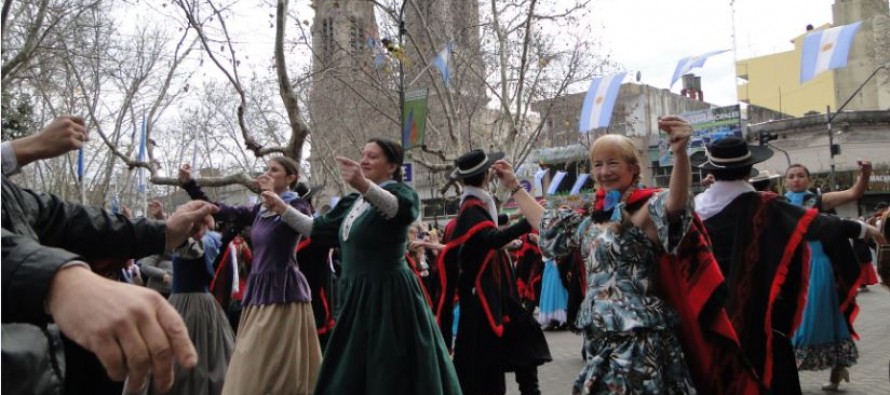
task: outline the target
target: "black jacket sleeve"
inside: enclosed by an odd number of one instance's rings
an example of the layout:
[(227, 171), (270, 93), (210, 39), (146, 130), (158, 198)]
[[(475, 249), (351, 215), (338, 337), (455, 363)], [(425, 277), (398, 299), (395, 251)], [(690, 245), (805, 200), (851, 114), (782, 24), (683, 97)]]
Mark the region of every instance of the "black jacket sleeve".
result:
[(181, 186), (186, 192), (192, 200), (200, 200), (207, 201), (213, 203), (217, 202), (212, 202), (208, 195), (202, 190), (195, 180), (191, 180), (181, 185)]
[(862, 225), (857, 221), (846, 219), (831, 215), (819, 213), (813, 220), (808, 227), (805, 238), (810, 241), (821, 240), (850, 239), (858, 239), (862, 231)]
[[(514, 224), (505, 228), (489, 229), (482, 230), (471, 238), (468, 243), (476, 247), (495, 249), (499, 249), (520, 236), (531, 231), (531, 225), (524, 219), (518, 221)], [(480, 208), (467, 208), (465, 214), (472, 223), (478, 223), (490, 220), (487, 214)]]
[(44, 303), (48, 293), (50, 285), (55, 274), (62, 266), (71, 261), (79, 259), (77, 255), (61, 249), (42, 246), (30, 238), (18, 235), (3, 229), (2, 234), (2, 322), (23, 322), (37, 324), (42, 324), (48, 321), (49, 317), (45, 312)]

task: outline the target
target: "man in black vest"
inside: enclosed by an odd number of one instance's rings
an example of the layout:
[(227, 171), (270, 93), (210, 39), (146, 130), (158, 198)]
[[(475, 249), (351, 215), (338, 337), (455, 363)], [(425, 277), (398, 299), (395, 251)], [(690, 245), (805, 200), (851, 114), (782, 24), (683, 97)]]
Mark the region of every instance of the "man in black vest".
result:
[(724, 275), (728, 292), (724, 302), (727, 312), (740, 341), (743, 356), (759, 379), (759, 383), (765, 393), (784, 394), (800, 394), (801, 390), (791, 338), (799, 323), (806, 298), (808, 265), (806, 240), (877, 237), (877, 230), (858, 222), (821, 214), (792, 204), (770, 192), (757, 192), (748, 180), (753, 165), (771, 157), (773, 152), (766, 147), (750, 146), (741, 138), (728, 137), (710, 144), (706, 152), (707, 161), (698, 166), (714, 175), (715, 181), (707, 190), (695, 198), (695, 209), (706, 228), (712, 243), (713, 253)]
[(452, 178), (460, 181), (464, 186), (459, 214), (446, 230), (446, 247), (442, 253), (440, 275), (445, 275), (448, 293), (443, 291), (439, 311), (444, 334), (450, 333), (448, 320), (441, 320), (442, 316), (450, 314), (450, 307), (441, 308), (442, 303), (450, 306), (456, 288), (460, 306), (459, 320), (454, 349), (454, 362), (463, 392), (469, 395), (505, 394), (506, 390), (504, 372), (514, 371), (521, 394), (540, 394), (537, 376), (537, 366), (552, 360), (542, 331), (531, 316), (519, 303), (513, 268), (503, 247), (513, 240), (530, 231), (531, 227), (524, 219), (499, 230), (497, 223), (498, 214), (494, 199), (484, 188), (489, 184), (491, 164), (503, 157), (502, 153), (487, 154), (481, 150), (473, 150), (457, 159)]

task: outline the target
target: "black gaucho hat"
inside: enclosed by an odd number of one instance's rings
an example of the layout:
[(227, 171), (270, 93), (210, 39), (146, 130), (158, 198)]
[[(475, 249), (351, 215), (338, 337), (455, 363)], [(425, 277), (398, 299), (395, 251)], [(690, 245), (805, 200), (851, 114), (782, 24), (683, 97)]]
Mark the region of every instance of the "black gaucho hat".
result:
[(729, 169), (747, 166), (762, 162), (768, 159), (773, 155), (773, 151), (766, 147), (760, 146), (749, 146), (745, 140), (736, 136), (731, 136), (720, 139), (708, 145), (706, 149), (706, 154), (707, 160), (697, 167), (702, 169), (709, 170)]
[(505, 156), (503, 152), (495, 152), (487, 154), (482, 149), (475, 149), (460, 156), (455, 162), (455, 168), (450, 175), (451, 180), (460, 180), (477, 175), (481, 174), (489, 169), (494, 162), (501, 159)]

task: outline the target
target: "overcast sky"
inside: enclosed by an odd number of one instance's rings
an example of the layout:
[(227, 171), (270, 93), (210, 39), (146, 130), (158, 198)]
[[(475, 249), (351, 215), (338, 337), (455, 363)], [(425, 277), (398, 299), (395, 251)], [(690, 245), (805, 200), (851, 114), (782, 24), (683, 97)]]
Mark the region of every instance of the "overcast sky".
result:
[[(733, 49), (733, 18), (735, 22), (735, 50), (710, 58), (703, 69), (694, 72), (701, 77), (705, 100), (720, 105), (729, 105), (737, 103), (734, 61), (793, 49), (792, 38), (804, 32), (807, 24), (820, 25), (833, 22), (831, 7), (835, 0), (740, 0), (736, 1), (682, 0), (597, 0), (594, 4), (594, 17), (601, 30), (604, 47), (611, 49), (614, 60), (624, 65), (627, 70), (641, 70), (643, 83), (661, 88), (667, 88), (678, 60), (684, 57), (721, 49)], [(679, 93), (681, 82), (677, 82), (671, 91)]]
[[(590, 19), (583, 24), (591, 27), (590, 33), (601, 41), (603, 49), (611, 51), (611, 58), (630, 72), (641, 71), (642, 83), (661, 88), (668, 88), (671, 76), (680, 58), (727, 48), (731, 51), (710, 58), (703, 69), (697, 69), (693, 72), (702, 76), (702, 85), (706, 101), (720, 105), (737, 104), (734, 61), (793, 49), (790, 39), (804, 32), (807, 24), (820, 25), (833, 22), (831, 7), (835, 0), (593, 0), (590, 5)], [(269, 7), (257, 7), (254, 1), (238, 1), (233, 8), (239, 16), (230, 27), (236, 32), (239, 49), (254, 55), (244, 61), (257, 67), (267, 68), (269, 64), (274, 33), (269, 15), (275, 11)], [(307, 32), (313, 19), (309, 0), (291, 1)], [(291, 53), (289, 61), (294, 66), (308, 62), (308, 57)], [(289, 29), (288, 36), (295, 37), (299, 34), (295, 29)], [(672, 87), (673, 92), (679, 92), (681, 82)], [(182, 12), (167, 7), (163, 12)], [(736, 33), (733, 41), (733, 24)], [(586, 89), (586, 83), (578, 89)]]

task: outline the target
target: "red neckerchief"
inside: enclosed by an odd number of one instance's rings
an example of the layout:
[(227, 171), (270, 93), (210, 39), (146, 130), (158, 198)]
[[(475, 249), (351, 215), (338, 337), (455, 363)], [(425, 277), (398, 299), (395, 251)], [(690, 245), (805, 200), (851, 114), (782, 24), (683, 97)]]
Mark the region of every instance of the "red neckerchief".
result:
[[(658, 188), (633, 188), (630, 195), (623, 199), (626, 206), (633, 206), (633, 205), (648, 199), (656, 192), (661, 190)], [(596, 190), (595, 199), (596, 197), (594, 211), (603, 211), (606, 191), (602, 188)]]

